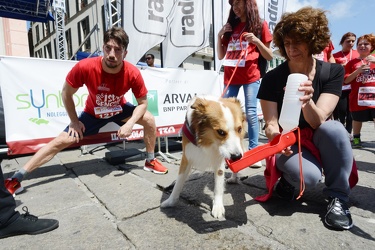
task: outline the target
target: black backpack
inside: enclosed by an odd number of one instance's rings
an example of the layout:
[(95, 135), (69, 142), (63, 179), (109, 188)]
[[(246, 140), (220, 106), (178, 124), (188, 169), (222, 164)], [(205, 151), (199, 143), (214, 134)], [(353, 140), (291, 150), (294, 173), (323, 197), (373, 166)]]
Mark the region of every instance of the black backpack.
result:
[[(266, 73), (268, 69), (268, 62), (261, 54), (259, 50), (258, 51), (259, 53), (258, 64), (260, 72), (261, 79), (262, 78), (263, 78)], [(262, 40), (261, 37), (262, 39), (261, 32), (260, 35), (259, 34), (258, 39)]]

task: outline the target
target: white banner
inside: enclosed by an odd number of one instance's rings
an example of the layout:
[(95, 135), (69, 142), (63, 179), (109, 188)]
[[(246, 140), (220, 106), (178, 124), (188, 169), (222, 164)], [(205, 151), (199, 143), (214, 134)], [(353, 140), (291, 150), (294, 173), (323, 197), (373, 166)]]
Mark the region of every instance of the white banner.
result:
[[(61, 89), (67, 74), (77, 61), (66, 61), (30, 58), (0, 57), (0, 83), (3, 100), (6, 134), (6, 139), (9, 149), (9, 154), (15, 155), (31, 153), (36, 151), (55, 137), (70, 123), (61, 98)], [(200, 70), (146, 68), (140, 70), (148, 90), (148, 109), (155, 117), (157, 128), (157, 136), (176, 135), (184, 122), (187, 102), (195, 95), (206, 94), (220, 96), (222, 87), (222, 77), (214, 71)], [(111, 142), (120, 141), (116, 134), (119, 125), (112, 123), (102, 128), (98, 135), (86, 137), (81, 143), (74, 146), (104, 142)], [(82, 113), (88, 90), (82, 86), (74, 96), (77, 113)], [(141, 126), (136, 126), (128, 140), (139, 139), (143, 138), (143, 130)], [(130, 103), (136, 103), (132, 93), (128, 92), (125, 97)]]
[(274, 29), (276, 25), (285, 11), (286, 10), (287, 0), (264, 0), (264, 17), (265, 21), (267, 21), (271, 34), (273, 34)]
[(162, 42), (162, 51), (163, 67), (177, 67), (189, 56), (193, 53), (209, 45), (209, 36), (211, 21), (211, 0), (177, 0), (175, 4), (173, 19), (171, 23), (167, 38)]
[(129, 36), (129, 40), (128, 53), (126, 59), (135, 65), (143, 55), (150, 49), (163, 41), (167, 35), (168, 25), (173, 16), (169, 16), (173, 13), (174, 2), (177, 0), (158, 1), (152, 0), (128, 0), (123, 2), (123, 25), (125, 30)]
[(214, 57), (215, 63), (215, 70), (218, 71), (220, 70), (222, 63), (222, 61), (218, 59), (217, 54), (217, 49), (216, 51), (217, 45), (218, 33), (222, 27), (226, 24), (229, 15), (229, 11), (231, 7), (228, 2), (227, 0), (223, 0), (219, 1), (215, 0), (217, 1), (213, 1), (213, 6), (214, 14), (213, 21), (214, 19), (213, 26), (213, 32), (214, 42), (213, 47), (215, 51), (215, 59)]

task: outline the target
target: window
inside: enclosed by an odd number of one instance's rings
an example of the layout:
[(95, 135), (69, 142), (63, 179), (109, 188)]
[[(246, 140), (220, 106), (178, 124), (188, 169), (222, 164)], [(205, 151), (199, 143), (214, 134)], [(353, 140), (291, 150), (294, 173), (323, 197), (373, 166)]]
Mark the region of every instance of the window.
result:
[(35, 30), (36, 28), (35, 32), (36, 38), (36, 43), (39, 43), (40, 41), (39, 26), (40, 25), (36, 25)]
[[(85, 37), (90, 33), (89, 18), (88, 16), (85, 18), (77, 24), (78, 26), (78, 41), (80, 45), (84, 42)], [(90, 39), (89, 37), (82, 46), (81, 49), (81, 50), (86, 52), (91, 50), (91, 46)]]
[(45, 46), (44, 47), (44, 52), (45, 58), (53, 59), (52, 58), (52, 54), (51, 43), (49, 43)]
[(203, 61), (204, 70), (211, 70), (211, 62), (205, 61)]
[(70, 59), (72, 56), (73, 51), (72, 46), (72, 42), (71, 29), (67, 29), (69, 30), (66, 30), (65, 34), (66, 38), (66, 55), (67, 59)]
[(43, 58), (43, 55), (42, 48), (40, 49), (39, 50), (35, 52), (35, 57), (39, 58)]
[(76, 0), (76, 6), (77, 12), (78, 12), (85, 8), (88, 4), (88, 0)]

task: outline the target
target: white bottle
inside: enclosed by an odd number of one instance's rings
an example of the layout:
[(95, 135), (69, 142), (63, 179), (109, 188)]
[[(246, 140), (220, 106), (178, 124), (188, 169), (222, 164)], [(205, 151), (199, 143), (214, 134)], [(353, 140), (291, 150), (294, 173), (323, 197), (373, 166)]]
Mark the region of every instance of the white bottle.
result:
[(287, 133), (298, 126), (301, 111), (302, 101), (299, 100), (300, 97), (304, 95), (304, 93), (298, 90), (300, 84), (307, 80), (307, 76), (303, 74), (297, 73), (293, 73), (288, 76), (283, 102), (279, 119), (279, 123), (283, 130), (283, 134)]

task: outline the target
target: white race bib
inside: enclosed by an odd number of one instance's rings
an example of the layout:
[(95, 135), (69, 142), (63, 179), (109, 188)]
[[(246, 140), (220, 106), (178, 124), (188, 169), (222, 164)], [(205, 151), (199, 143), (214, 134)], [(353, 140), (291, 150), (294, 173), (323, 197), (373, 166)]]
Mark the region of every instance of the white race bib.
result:
[(117, 106), (109, 107), (96, 107), (94, 108), (95, 116), (96, 118), (103, 119), (107, 119), (122, 112), (123, 111), (121, 105), (115, 105)]
[(361, 87), (359, 88), (358, 97), (358, 105), (361, 106), (375, 106), (375, 87)]
[(237, 39), (236, 41), (230, 41), (228, 44), (227, 50), (223, 64), (225, 66), (235, 67), (238, 62), (238, 67), (244, 67), (245, 65), (247, 54), (248, 41), (243, 41), (242, 44), (242, 49), (240, 43)]

